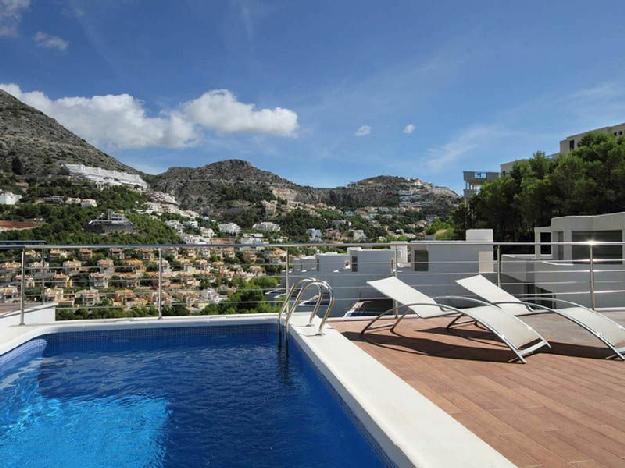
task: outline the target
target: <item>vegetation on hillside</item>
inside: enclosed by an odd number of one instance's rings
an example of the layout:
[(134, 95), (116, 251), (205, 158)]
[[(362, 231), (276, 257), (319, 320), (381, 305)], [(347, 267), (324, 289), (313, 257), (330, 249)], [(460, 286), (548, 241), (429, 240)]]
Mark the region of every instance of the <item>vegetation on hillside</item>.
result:
[[(89, 184), (73, 184), (51, 181), (29, 188), (22, 202), (14, 206), (0, 206), (0, 219), (9, 220), (38, 220), (42, 225), (31, 230), (0, 232), (0, 240), (44, 240), (49, 243), (62, 244), (142, 243), (180, 243), (179, 235), (159, 219), (134, 211), (143, 208), (146, 200), (144, 195), (124, 187), (111, 187), (100, 190)], [(96, 218), (108, 209), (127, 213), (127, 217), (134, 225), (135, 229), (133, 233), (115, 233), (103, 235), (87, 231), (86, 227), (89, 221)], [(50, 196), (59, 196), (85, 199), (90, 198), (97, 200), (98, 207), (82, 207), (78, 205), (43, 203), (39, 199)]]
[(595, 132), (584, 137), (579, 146), (569, 153), (550, 158), (545, 157), (544, 153), (538, 152), (528, 161), (517, 162), (511, 172), (483, 186), (479, 193), (457, 208), (453, 215), (457, 235), (469, 228), (494, 228), (495, 239), (505, 241), (531, 240), (533, 227), (549, 225), (552, 217), (575, 215), (589, 215), (625, 211), (625, 139)]

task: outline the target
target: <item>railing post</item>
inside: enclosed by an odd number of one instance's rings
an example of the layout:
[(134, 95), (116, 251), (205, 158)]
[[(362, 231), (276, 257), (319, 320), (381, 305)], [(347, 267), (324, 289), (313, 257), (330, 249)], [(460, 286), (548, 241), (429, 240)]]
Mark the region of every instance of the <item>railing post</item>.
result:
[(158, 247), (158, 296), (157, 300), (158, 314), (158, 320), (162, 320), (162, 249)]
[(21, 253), (21, 274), (20, 297), (20, 321), (19, 325), (24, 327), (25, 323), (25, 247), (23, 247)]
[(41, 268), (40, 272), (41, 276), (41, 301), (43, 305), (45, 302), (45, 276), (44, 272), (45, 266), (45, 249), (41, 249)]
[[(394, 253), (394, 263), (393, 274), (396, 279), (398, 276), (397, 250), (397, 246), (395, 246)], [(395, 318), (397, 318), (397, 302), (394, 298), (393, 303), (393, 307), (395, 310)]]
[(589, 246), (589, 284), (590, 292), (591, 306), (593, 310), (596, 308), (595, 283), (594, 278), (594, 263), (593, 246), (591, 243)]
[(288, 316), (290, 309), (290, 305), (289, 303), (290, 297), (288, 297), (290, 289), (290, 277), (289, 273), (290, 261), (290, 256), (288, 247), (286, 251), (285, 266), (285, 307), (286, 305), (285, 311)]
[(501, 249), (501, 245), (497, 245), (497, 284), (501, 289), (502, 280), (501, 282), (502, 270), (502, 260)]

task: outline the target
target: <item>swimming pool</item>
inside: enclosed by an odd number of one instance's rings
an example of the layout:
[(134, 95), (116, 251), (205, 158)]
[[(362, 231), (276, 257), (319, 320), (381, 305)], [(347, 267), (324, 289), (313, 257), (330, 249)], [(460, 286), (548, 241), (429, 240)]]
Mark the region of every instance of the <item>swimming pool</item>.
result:
[(3, 466), (125, 467), (244, 466), (266, 467), (287, 466), (388, 466), (389, 461), (293, 340), (279, 348), (276, 324), (249, 325), (157, 328), (54, 333), (34, 339), (0, 358), (0, 458)]

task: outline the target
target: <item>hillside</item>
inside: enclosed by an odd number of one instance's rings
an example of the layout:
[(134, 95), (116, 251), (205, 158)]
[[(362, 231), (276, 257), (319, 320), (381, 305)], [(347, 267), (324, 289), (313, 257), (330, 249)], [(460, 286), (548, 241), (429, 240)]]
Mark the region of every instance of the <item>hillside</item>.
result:
[(322, 203), (345, 209), (350, 209), (368, 206), (396, 207), (400, 205), (400, 191), (413, 192), (412, 201), (422, 207), (425, 214), (446, 215), (458, 200), (458, 196), (448, 188), (440, 187), (418, 180), (392, 176), (380, 176), (356, 182), (343, 187), (329, 188), (316, 188), (308, 186), (301, 186), (267, 171), (260, 170), (248, 162), (241, 160), (224, 160), (198, 168), (171, 168), (162, 174), (145, 177), (154, 189), (175, 195), (183, 208), (220, 215), (225, 215), (249, 209), (259, 202), (273, 200), (304, 203)]
[(61, 167), (61, 162), (77, 163), (109, 169), (134, 173), (138, 172), (133, 168), (123, 164), (88, 143), (62, 126), (55, 120), (49, 117), (40, 111), (25, 104), (3, 90), (0, 90), (0, 168), (8, 172), (13, 157), (18, 156), (23, 166), (24, 174), (35, 176), (58, 173)]
[[(368, 207), (418, 207), (423, 215), (447, 216), (458, 201), (458, 195), (446, 188), (436, 187), (420, 180), (391, 176), (379, 176), (355, 182), (343, 187), (329, 188), (316, 188), (299, 185), (270, 172), (262, 170), (243, 160), (224, 160), (198, 168), (174, 167), (159, 175), (145, 175), (99, 150), (65, 128), (56, 121), (0, 89), (0, 185), (11, 189), (19, 178), (40, 184), (45, 177), (51, 183), (56, 175), (63, 175), (62, 163), (76, 163), (124, 172), (139, 174), (149, 183), (151, 189), (175, 195), (181, 207), (220, 219), (236, 221), (249, 224), (267, 216), (267, 202), (277, 205), (279, 213), (284, 213), (297, 206), (323, 204), (346, 210)], [(67, 180), (62, 176), (56, 183), (62, 185)]]

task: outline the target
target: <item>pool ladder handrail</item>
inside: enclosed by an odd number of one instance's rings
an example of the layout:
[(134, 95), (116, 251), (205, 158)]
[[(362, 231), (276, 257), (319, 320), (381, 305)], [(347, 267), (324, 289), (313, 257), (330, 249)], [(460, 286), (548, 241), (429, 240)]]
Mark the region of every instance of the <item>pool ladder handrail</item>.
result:
[[(334, 296), (331, 286), (325, 281), (320, 281), (313, 277), (309, 277), (301, 280), (294, 284), (286, 294), (285, 301), (278, 315), (278, 324), (280, 324), (283, 313), (288, 309), (285, 318), (285, 327), (288, 331), (289, 322), (292, 315), (296, 308), (304, 302), (303, 297), (304, 292), (311, 287), (316, 287), (317, 291), (317, 299), (306, 326), (308, 327), (312, 326), (314, 318), (318, 313), (323, 299), (324, 290), (328, 295), (328, 303), (317, 332), (318, 334), (322, 334), (323, 328), (336, 302)], [(300, 289), (291, 307), (288, 308), (290, 300), (297, 289)]]

